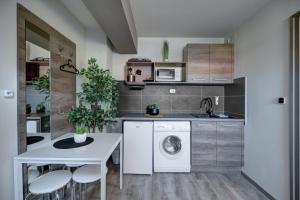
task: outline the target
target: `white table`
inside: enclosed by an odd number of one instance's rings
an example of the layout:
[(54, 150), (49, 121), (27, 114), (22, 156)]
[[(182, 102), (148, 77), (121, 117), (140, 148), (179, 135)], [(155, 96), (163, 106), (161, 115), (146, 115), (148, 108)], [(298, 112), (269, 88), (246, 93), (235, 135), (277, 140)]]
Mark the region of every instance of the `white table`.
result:
[(90, 144), (82, 147), (70, 149), (57, 149), (53, 147), (53, 143), (64, 138), (73, 137), (73, 133), (68, 133), (52, 141), (47, 145), (41, 148), (23, 153), (19, 155), (14, 158), (14, 174), (15, 200), (23, 200), (23, 183), (22, 168), (22, 164), (36, 163), (55, 164), (96, 164), (101, 166), (101, 188), (100, 192), (101, 200), (106, 200), (106, 165), (107, 161), (116, 147), (120, 144), (120, 189), (122, 189), (123, 175), (123, 171), (122, 138), (122, 134), (115, 133), (111, 133), (107, 134), (103, 133), (88, 134), (88, 136), (94, 138), (94, 141)]

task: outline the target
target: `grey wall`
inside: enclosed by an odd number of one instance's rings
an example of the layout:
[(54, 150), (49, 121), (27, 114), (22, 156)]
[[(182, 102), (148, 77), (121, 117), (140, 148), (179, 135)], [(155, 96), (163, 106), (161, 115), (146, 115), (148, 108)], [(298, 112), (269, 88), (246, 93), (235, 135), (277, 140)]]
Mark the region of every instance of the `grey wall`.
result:
[[(214, 103), (213, 108), (215, 112), (224, 112), (224, 86), (188, 86), (178, 85), (174, 86), (162, 85), (159, 86), (155, 85), (148, 85), (142, 90), (130, 90), (125, 86), (123, 81), (120, 81), (119, 84), (120, 95), (119, 108), (119, 113), (144, 113), (146, 108), (148, 104), (152, 104), (157, 103), (160, 107), (160, 113), (200, 113), (200, 102), (202, 98), (207, 97), (211, 97)], [(219, 105), (215, 105), (214, 97), (219, 95)], [(176, 94), (170, 94), (169, 91), (171, 88), (176, 90)]]
[(289, 200), (289, 105), (281, 105), (276, 103), (276, 98), (282, 96), (288, 97), (289, 93), (289, 17), (294, 13), (300, 9), (300, 1), (292, 0), (274, 0), (262, 10), (252, 19), (237, 30), (234, 36), (235, 50), (235, 77), (247, 76), (247, 101), (248, 123), (245, 129), (245, 165), (243, 171), (269, 193), (279, 200)]

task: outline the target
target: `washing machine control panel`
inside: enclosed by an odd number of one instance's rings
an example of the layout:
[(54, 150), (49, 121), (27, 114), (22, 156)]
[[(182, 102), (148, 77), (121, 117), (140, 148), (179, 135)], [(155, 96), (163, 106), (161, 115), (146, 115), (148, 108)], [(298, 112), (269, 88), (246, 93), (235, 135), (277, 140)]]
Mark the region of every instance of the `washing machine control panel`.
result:
[(185, 132), (190, 131), (190, 122), (188, 121), (155, 121), (154, 124), (154, 131), (157, 132), (167, 132), (171, 131), (178, 132)]

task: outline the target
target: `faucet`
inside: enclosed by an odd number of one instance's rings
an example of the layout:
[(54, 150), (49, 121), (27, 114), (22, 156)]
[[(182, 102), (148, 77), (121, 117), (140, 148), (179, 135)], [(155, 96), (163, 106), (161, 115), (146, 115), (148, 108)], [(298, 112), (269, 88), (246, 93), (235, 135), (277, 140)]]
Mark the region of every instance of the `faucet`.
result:
[(211, 98), (207, 97), (207, 98), (202, 99), (200, 103), (200, 108), (204, 107), (203, 106), (203, 104), (204, 104), (206, 111), (206, 112), (210, 117), (213, 113), (213, 103)]

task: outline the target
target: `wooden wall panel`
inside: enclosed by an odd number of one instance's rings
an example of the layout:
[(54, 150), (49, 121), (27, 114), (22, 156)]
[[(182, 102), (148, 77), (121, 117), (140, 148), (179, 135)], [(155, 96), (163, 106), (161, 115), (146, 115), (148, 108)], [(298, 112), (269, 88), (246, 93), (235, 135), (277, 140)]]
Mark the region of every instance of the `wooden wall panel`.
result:
[(64, 72), (59, 69), (60, 65), (67, 63), (69, 58), (59, 54), (51, 52), (51, 58), (50, 62), (51, 68), (51, 122), (50, 120), (51, 126), (51, 133), (52, 138), (56, 138), (68, 132), (72, 132), (73, 129), (69, 122), (67, 118), (67, 114), (72, 107), (76, 105), (76, 78), (75, 74)]

